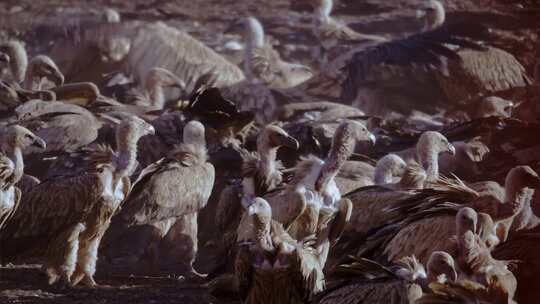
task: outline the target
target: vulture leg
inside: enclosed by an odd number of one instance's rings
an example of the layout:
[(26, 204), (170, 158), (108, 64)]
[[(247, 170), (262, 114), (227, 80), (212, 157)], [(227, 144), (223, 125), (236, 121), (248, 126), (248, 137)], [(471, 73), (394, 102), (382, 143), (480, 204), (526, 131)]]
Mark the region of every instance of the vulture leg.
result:
[(176, 244), (171, 254), (178, 265), (179, 270), (192, 278), (203, 278), (207, 275), (200, 274), (192, 267), (198, 251), (198, 226), (197, 224), (198, 214), (197, 212), (185, 215), (177, 220), (176, 224), (172, 228), (166, 238), (166, 242), (170, 244)]
[(81, 234), (79, 241), (80, 242), (76, 269), (71, 281), (73, 286), (77, 285), (81, 281), (85, 286), (93, 288), (97, 285), (93, 277), (95, 273), (98, 254), (98, 249), (100, 241), (103, 235), (102, 230), (96, 235), (89, 234), (91, 230), (87, 230)]
[(85, 225), (79, 223), (72, 228), (59, 235), (49, 246), (47, 249), (47, 261), (44, 267), (48, 278), (49, 285), (55, 284), (58, 288), (63, 289), (66, 287), (71, 285), (71, 278), (75, 270), (77, 262), (77, 252), (79, 248), (79, 236), (85, 228)]

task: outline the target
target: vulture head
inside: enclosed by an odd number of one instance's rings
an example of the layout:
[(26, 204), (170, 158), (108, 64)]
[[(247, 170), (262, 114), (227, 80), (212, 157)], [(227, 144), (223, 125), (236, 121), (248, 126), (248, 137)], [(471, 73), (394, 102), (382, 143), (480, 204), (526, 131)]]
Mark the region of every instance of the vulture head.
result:
[(478, 218), (477, 233), (486, 245), (490, 250), (494, 249), (500, 242), (496, 229), (497, 227), (494, 222), (490, 215), (482, 212), (478, 212)]
[(268, 125), (262, 130), (257, 139), (257, 144), (258, 150), (263, 150), (258, 152), (262, 155), (268, 153), (268, 150), (277, 148), (282, 147), (287, 147), (295, 150), (299, 150), (299, 142), (293, 137), (289, 135), (286, 131), (279, 127), (275, 125)]
[(395, 154), (388, 154), (383, 157), (377, 162), (374, 175), (375, 184), (385, 184), (392, 183), (394, 177), (401, 177), (404, 173), (407, 166), (406, 162), (402, 158)]
[(427, 131), (422, 134), (419, 139), (416, 147), (416, 151), (419, 163), (426, 171), (429, 181), (438, 178), (439, 173), (438, 162), (439, 154), (444, 153), (448, 153), (455, 155), (456, 151), (455, 147), (450, 143), (445, 136), (438, 132), (434, 131)]
[(10, 71), (15, 81), (19, 83), (23, 81), (25, 77), (28, 66), (28, 56), (26, 50), (24, 46), (21, 42), (15, 40), (11, 40), (0, 44), (0, 51), (9, 57), (9, 61)]
[(457, 279), (457, 274), (453, 257), (446, 252), (442, 251), (433, 251), (430, 256), (427, 264), (428, 280), (430, 282), (437, 282), (443, 284), (447, 282), (455, 282)]
[(185, 90), (185, 82), (169, 70), (163, 68), (155, 67), (150, 70), (147, 75), (146, 82), (146, 88), (150, 93), (157, 87), (173, 87), (178, 88), (181, 90)]
[(37, 147), (44, 150), (46, 148), (46, 144), (44, 140), (37, 136), (27, 129), (21, 126), (17, 125), (13, 125), (8, 127), (0, 133), (0, 139), (1, 147), (2, 151), (13, 151), (14, 148), (19, 148), (23, 150), (28, 147), (33, 146)]
[(325, 161), (320, 174), (315, 184), (315, 190), (319, 191), (325, 187), (338, 173), (342, 166), (354, 152), (356, 142), (363, 142), (368, 141), (375, 145), (376, 138), (364, 125), (358, 122), (349, 120), (345, 120), (337, 127), (332, 140), (332, 145), (328, 156)]
[(493, 116), (502, 117), (506, 118), (512, 116), (512, 111), (514, 107), (514, 103), (512, 101), (508, 100), (498, 97), (494, 96), (490, 96), (485, 98), (481, 100), (478, 110), (476, 112), (476, 118), (483, 118)]
[(41, 80), (45, 78), (53, 82), (57, 86), (63, 85), (64, 81), (64, 76), (51, 58), (47, 56), (43, 55), (38, 55), (31, 60), (29, 64), (27, 73), (26, 78), (32, 81), (37, 80), (38, 83), (41, 83)]
[(427, 0), (421, 4), (417, 11), (417, 17), (423, 19), (424, 23), (424, 31), (432, 30), (441, 26), (444, 24), (446, 15), (444, 6), (440, 1), (436, 0)]
[(470, 231), (474, 233), (477, 231), (478, 215), (474, 209), (468, 207), (464, 207), (459, 210), (456, 216), (456, 227), (458, 238), (466, 232)]
[(263, 27), (259, 20), (254, 17), (250, 16), (235, 22), (225, 30), (225, 34), (232, 33), (238, 33), (242, 35), (245, 42), (252, 47), (260, 48), (264, 46), (264, 42), (265, 36)]
[(205, 128), (203, 124), (198, 121), (192, 120), (184, 127), (183, 132), (183, 140), (184, 144), (190, 144), (198, 146), (205, 147), (206, 146), (205, 133)]
[(132, 143), (136, 144), (141, 137), (147, 135), (155, 135), (155, 131), (154, 127), (142, 119), (138, 117), (131, 115), (126, 115), (123, 119), (118, 126), (116, 130), (116, 139), (118, 144), (118, 148), (121, 149), (127, 144), (127, 146), (131, 146)]
[(536, 172), (529, 166), (518, 166), (511, 169), (507, 175), (505, 184), (505, 188), (510, 188), (517, 191), (518, 190), (525, 187), (533, 189), (539, 188), (540, 184), (540, 178)]
[(102, 18), (104, 22), (109, 23), (118, 23), (121, 21), (121, 17), (119, 13), (115, 10), (111, 8), (105, 8), (103, 11), (103, 13)]

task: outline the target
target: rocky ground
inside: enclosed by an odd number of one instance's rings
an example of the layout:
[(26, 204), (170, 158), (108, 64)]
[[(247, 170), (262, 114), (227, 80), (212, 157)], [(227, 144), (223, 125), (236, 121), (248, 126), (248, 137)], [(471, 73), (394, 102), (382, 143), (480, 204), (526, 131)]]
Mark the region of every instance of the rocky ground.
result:
[[(226, 27), (241, 16), (250, 14), (260, 18), (269, 34), (279, 43), (278, 48), (284, 57), (290, 60), (313, 64), (312, 60), (307, 55), (314, 42), (309, 30), (309, 7), (303, 1), (287, 0), (197, 0), (193, 1), (179, 0), (93, 0), (2, 0), (0, 4), (0, 18), (10, 15), (31, 16), (50, 15), (53, 7), (99, 8), (105, 6), (116, 8), (126, 20), (160, 20), (182, 28), (209, 45), (219, 51), (230, 37), (221, 34)], [(45, 276), (41, 274), (37, 265), (12, 266), (0, 267), (0, 303), (196, 303), (235, 303), (216, 299), (199, 285), (168, 277), (119, 277), (100, 274), (98, 269), (97, 282), (102, 285), (95, 290), (80, 288), (69, 290), (54, 290), (45, 285)], [(470, 21), (486, 23), (501, 37), (492, 43), (512, 53), (532, 72), (534, 63), (540, 56), (540, 44), (538, 38), (540, 25), (540, 2), (536, 0), (520, 1), (496, 0), (445, 0), (445, 5), (449, 8), (448, 22)], [(414, 3), (419, 1), (407, 0), (340, 0), (337, 6), (335, 15), (351, 24), (355, 29), (370, 33), (384, 34), (390, 37), (398, 37), (418, 29), (420, 25), (414, 18)], [(208, 271), (211, 266), (213, 247), (207, 242), (216, 236), (212, 229), (201, 229), (201, 256), (198, 267), (201, 271)], [(204, 227), (212, 227), (213, 212), (211, 203), (201, 218)], [(27, 28), (23, 27), (19, 34), (24, 37)], [(13, 24), (6, 24), (12, 33)]]

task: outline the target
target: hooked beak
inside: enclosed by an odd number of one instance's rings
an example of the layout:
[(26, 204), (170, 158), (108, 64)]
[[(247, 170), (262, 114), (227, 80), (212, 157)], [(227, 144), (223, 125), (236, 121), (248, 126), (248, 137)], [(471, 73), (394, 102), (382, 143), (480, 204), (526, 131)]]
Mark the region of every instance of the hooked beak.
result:
[(254, 204), (251, 204), (247, 209), (248, 215), (250, 215), (251, 216), (256, 214), (257, 213), (256, 206), (255, 208)]
[(9, 55), (8, 55), (4, 53), (0, 53), (0, 62), (6, 63), (6, 64), (10, 63), (10, 59)]
[(451, 155), (455, 156), (456, 152), (456, 151), (455, 147), (451, 144), (449, 142), (448, 147), (448, 151)]
[(155, 135), (156, 133), (156, 131), (154, 127), (150, 125), (150, 127), (148, 129), (147, 134), (150, 135)]
[(284, 146), (288, 147), (292, 149), (297, 150), (299, 149), (299, 142), (294, 138), (290, 136), (286, 136), (284, 140), (283, 145)]
[(32, 146), (38, 147), (39, 148), (43, 150), (47, 149), (46, 148), (46, 142), (42, 139), (41, 138), (36, 136), (32, 144)]
[(51, 77), (51, 79), (56, 86), (61, 86), (64, 84), (64, 80), (65, 80), (64, 76), (59, 70), (55, 70), (53, 74), (49, 76)]
[(374, 134), (373, 133), (369, 133), (369, 139), (373, 146), (374, 145), (376, 144), (376, 138)]

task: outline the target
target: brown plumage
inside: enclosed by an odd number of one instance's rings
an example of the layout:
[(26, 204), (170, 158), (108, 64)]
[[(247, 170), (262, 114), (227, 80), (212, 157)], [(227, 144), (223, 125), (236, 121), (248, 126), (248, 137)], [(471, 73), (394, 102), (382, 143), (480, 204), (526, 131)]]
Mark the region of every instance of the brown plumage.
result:
[(372, 261), (365, 259), (357, 259), (351, 264), (339, 266), (338, 271), (346, 276), (345, 282), (324, 292), (317, 303), (322, 304), (342, 304), (365, 303), (415, 303), (415, 300), (422, 295), (421, 283), (426, 279), (426, 273), (424, 267), (413, 257), (407, 257), (398, 262), (397, 264), (391, 267), (386, 267)]
[(253, 218), (253, 223), (250, 241), (240, 244), (235, 264), (235, 276), (237, 280), (242, 301), (247, 304), (258, 303), (267, 304), (290, 303), (307, 303), (313, 295), (324, 289), (324, 275), (318, 262), (316, 250), (310, 246), (309, 242), (293, 240), (278, 222), (272, 221), (272, 214), (270, 205), (261, 198), (255, 198), (248, 207), (247, 214)]
[(24, 172), (23, 151), (28, 147), (33, 145), (38, 147), (43, 150), (46, 145), (44, 141), (25, 128), (18, 125), (13, 125), (0, 130), (0, 231), (17, 210), (21, 197), (21, 190), (16, 185), (23, 177)]
[[(177, 220), (187, 215), (195, 214), (205, 207), (213, 187), (215, 174), (213, 165), (208, 163), (205, 139), (205, 128), (199, 121), (190, 121), (183, 130), (183, 143), (164, 158), (143, 169), (118, 215), (114, 220), (110, 230), (106, 237), (107, 254), (114, 264), (116, 259), (120, 260), (129, 257), (133, 260), (140, 260), (146, 253), (151, 257), (150, 264), (157, 268), (160, 255), (158, 251), (161, 241), (174, 226)], [(192, 267), (197, 247), (197, 222), (195, 217), (195, 221), (189, 221), (190, 227), (195, 225), (189, 241), (193, 244), (187, 246), (193, 249), (192, 259), (187, 261), (180, 260), (176, 262), (184, 265), (187, 272), (195, 272)], [(141, 242), (140, 245), (134, 245), (134, 241)], [(133, 264), (127, 266), (137, 266)]]
[(153, 128), (141, 119), (127, 116), (117, 128), (117, 152), (105, 148), (92, 154), (93, 170), (78, 174), (51, 179), (43, 182), (25, 194), (17, 213), (2, 235), (2, 240), (7, 246), (7, 255), (12, 257), (22, 255), (29, 249), (39, 254), (45, 253), (46, 261), (44, 267), (50, 284), (54, 283), (75, 285), (81, 281), (88, 286), (96, 286), (93, 277), (97, 260), (97, 251), (102, 237), (108, 227), (111, 218), (130, 190), (129, 175), (133, 172), (135, 165), (137, 140), (142, 136), (154, 132)]

